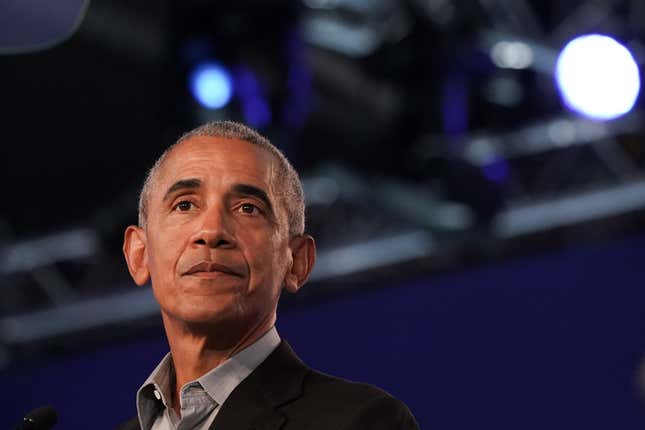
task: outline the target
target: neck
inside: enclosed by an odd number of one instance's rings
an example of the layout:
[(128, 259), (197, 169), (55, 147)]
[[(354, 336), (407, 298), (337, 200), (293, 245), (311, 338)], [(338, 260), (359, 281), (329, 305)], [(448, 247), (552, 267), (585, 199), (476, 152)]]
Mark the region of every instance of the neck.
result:
[(177, 321), (163, 313), (162, 315), (165, 329), (169, 343), (175, 374), (174, 384), (170, 388), (172, 392), (172, 407), (180, 417), (180, 389), (187, 383), (195, 380), (207, 373), (253, 343), (273, 327), (275, 323), (275, 314), (269, 316), (255, 325), (246, 328), (231, 324), (224, 326), (189, 324)]

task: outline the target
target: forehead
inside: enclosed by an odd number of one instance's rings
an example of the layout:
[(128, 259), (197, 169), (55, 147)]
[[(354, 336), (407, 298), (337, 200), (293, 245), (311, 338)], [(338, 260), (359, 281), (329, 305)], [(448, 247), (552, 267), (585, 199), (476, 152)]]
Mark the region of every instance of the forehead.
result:
[(177, 180), (191, 178), (207, 179), (211, 177), (223, 182), (230, 181), (251, 181), (254, 185), (265, 186), (269, 192), (274, 188), (274, 168), (275, 160), (269, 152), (259, 146), (243, 140), (209, 136), (194, 136), (182, 142), (173, 148), (161, 165), (157, 175), (155, 187), (157, 192), (166, 185)]

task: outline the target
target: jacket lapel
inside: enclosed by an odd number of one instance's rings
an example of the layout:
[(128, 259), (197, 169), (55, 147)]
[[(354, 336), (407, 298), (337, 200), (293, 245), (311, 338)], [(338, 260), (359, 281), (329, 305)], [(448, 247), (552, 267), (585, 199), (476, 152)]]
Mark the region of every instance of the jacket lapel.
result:
[(114, 430), (141, 430), (139, 424), (138, 417), (134, 417), (127, 421), (127, 422), (123, 423), (118, 427)]
[(309, 372), (308, 367), (301, 362), (286, 342), (282, 341), (278, 347), (244, 380), (239, 384), (222, 406), (209, 430), (244, 429), (269, 430), (277, 430), (285, 424), (286, 418), (279, 407), (294, 400), (302, 395), (302, 387), (305, 375)]

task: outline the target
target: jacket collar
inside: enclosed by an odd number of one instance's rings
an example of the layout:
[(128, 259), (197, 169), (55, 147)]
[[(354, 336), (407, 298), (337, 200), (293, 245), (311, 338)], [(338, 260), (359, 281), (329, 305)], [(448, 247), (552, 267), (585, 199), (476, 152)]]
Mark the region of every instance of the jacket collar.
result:
[(212, 430), (233, 428), (238, 429), (276, 430), (282, 426), (286, 419), (279, 407), (294, 400), (302, 395), (304, 379), (309, 369), (295, 354), (286, 342), (282, 341), (278, 347), (245, 379), (239, 384), (222, 406), (210, 428)]

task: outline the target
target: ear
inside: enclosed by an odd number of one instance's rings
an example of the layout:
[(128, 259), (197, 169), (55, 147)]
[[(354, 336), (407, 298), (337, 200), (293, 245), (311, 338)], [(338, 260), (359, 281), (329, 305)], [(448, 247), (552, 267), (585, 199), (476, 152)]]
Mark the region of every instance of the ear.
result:
[(291, 250), (293, 261), (290, 269), (286, 275), (284, 284), (286, 289), (292, 293), (297, 292), (300, 287), (305, 284), (315, 264), (316, 254), (315, 241), (310, 235), (300, 235), (291, 239), (289, 246)]
[(140, 227), (131, 225), (126, 228), (124, 236), (123, 252), (125, 257), (130, 274), (137, 285), (141, 286), (147, 283), (150, 277), (150, 274), (147, 266), (146, 237), (145, 231)]

